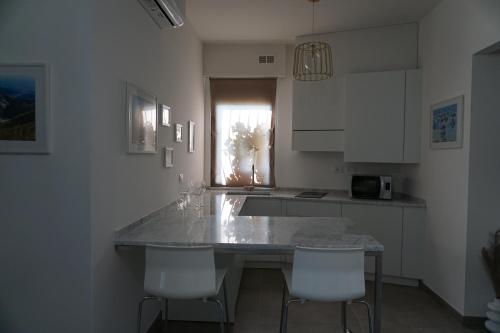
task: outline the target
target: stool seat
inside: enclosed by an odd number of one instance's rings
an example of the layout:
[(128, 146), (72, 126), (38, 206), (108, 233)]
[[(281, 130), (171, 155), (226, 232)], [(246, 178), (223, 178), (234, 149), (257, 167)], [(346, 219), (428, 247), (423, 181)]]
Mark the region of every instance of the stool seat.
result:
[(293, 266), (286, 266), (282, 268), (284, 283), (281, 324), (280, 332), (286, 332), (287, 326), (288, 307), (292, 303), (304, 303), (305, 301), (342, 302), (342, 324), (344, 332), (348, 332), (346, 314), (346, 306), (347, 302), (363, 303), (368, 309), (369, 324), (371, 333), (371, 313), (368, 303), (358, 300), (365, 296), (364, 263), (364, 250), (360, 248), (345, 248), (341, 249), (298, 247), (294, 250)]
[[(144, 291), (151, 296), (144, 297), (139, 306), (138, 325), (137, 333), (140, 333), (142, 308), (144, 301), (150, 300), (159, 301), (165, 300), (164, 320), (167, 321), (167, 309), (168, 299), (184, 299), (210, 301), (217, 305), (221, 332), (224, 332), (224, 327), (227, 323), (227, 297), (225, 285), (225, 277), (228, 269), (215, 267), (214, 248), (210, 246), (165, 246), (147, 245), (145, 253), (145, 266)], [(224, 306), (218, 298), (221, 288), (223, 289), (224, 299)]]

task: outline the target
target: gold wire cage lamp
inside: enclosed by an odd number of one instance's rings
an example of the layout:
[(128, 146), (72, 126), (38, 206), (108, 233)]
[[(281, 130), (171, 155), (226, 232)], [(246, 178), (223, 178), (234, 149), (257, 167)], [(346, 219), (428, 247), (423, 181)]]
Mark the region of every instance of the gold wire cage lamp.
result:
[[(333, 72), (332, 53), (330, 45), (326, 42), (320, 41), (310, 41), (304, 43), (298, 44), (295, 48), (294, 56), (293, 75), (296, 80), (305, 81), (316, 81), (328, 79), (333, 76)], [(313, 10), (312, 17), (312, 31), (314, 34), (314, 9), (315, 3), (319, 2), (319, 0), (307, 0), (312, 3)]]

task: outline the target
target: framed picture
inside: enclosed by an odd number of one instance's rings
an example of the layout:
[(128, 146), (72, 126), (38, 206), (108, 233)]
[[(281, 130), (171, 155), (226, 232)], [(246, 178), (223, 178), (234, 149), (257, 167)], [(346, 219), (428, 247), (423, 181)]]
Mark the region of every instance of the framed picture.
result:
[(161, 117), (161, 125), (164, 126), (169, 126), (171, 125), (170, 121), (171, 117), (171, 108), (168, 106), (164, 104), (159, 104), (159, 108)]
[(432, 149), (453, 149), (462, 147), (463, 127), (463, 95), (455, 98), (441, 102), (431, 106), (431, 118), (430, 145)]
[(144, 91), (131, 83), (127, 82), (127, 127), (128, 149), (128, 153), (156, 153), (157, 149), (157, 106), (156, 97), (153, 95)]
[(188, 152), (193, 153), (195, 150), (195, 123), (192, 121), (188, 121)]
[(175, 142), (182, 143), (182, 127), (184, 127), (180, 124), (176, 123), (175, 126)]
[(0, 64), (0, 153), (50, 153), (50, 128), (51, 122), (50, 103), (50, 86), (48, 65), (43, 64)]
[(172, 148), (165, 148), (163, 149), (164, 157), (164, 168), (169, 168), (173, 167), (173, 153), (174, 149)]

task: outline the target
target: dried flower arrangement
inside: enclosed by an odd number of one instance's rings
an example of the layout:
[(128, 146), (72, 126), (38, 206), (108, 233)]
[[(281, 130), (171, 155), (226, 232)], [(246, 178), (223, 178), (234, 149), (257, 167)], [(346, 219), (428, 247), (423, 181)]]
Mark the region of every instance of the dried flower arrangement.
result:
[(493, 241), (488, 248), (483, 247), (482, 251), (482, 255), (484, 259), (490, 275), (496, 295), (496, 299), (500, 299), (500, 229), (495, 233)]

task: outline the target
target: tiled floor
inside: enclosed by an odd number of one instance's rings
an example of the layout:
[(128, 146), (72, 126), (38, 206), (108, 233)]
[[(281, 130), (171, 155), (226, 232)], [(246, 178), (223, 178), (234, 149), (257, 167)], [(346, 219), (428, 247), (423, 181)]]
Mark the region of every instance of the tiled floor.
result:
[[(463, 328), (459, 321), (449, 313), (449, 311), (425, 291), (415, 288), (391, 285), (387, 284), (384, 288), (383, 313), (383, 333), (462, 333), (485, 332), (481, 330), (475, 330)], [(239, 333), (256, 333), (279, 332), (279, 327), (283, 279), (279, 270), (261, 269), (245, 269), (240, 289), (236, 319), (232, 332)], [(289, 333), (316, 333), (327, 332), (332, 333), (341, 332), (340, 325), (340, 306), (336, 304), (308, 302), (302, 305), (297, 304), (291, 305), (289, 315)], [(368, 332), (366, 314), (365, 309), (360, 305), (349, 305), (348, 314), (349, 326), (354, 333)], [(169, 322), (168, 332), (218, 332), (218, 326), (214, 324), (198, 323)], [(368, 282), (366, 294), (371, 295), (372, 286)]]

